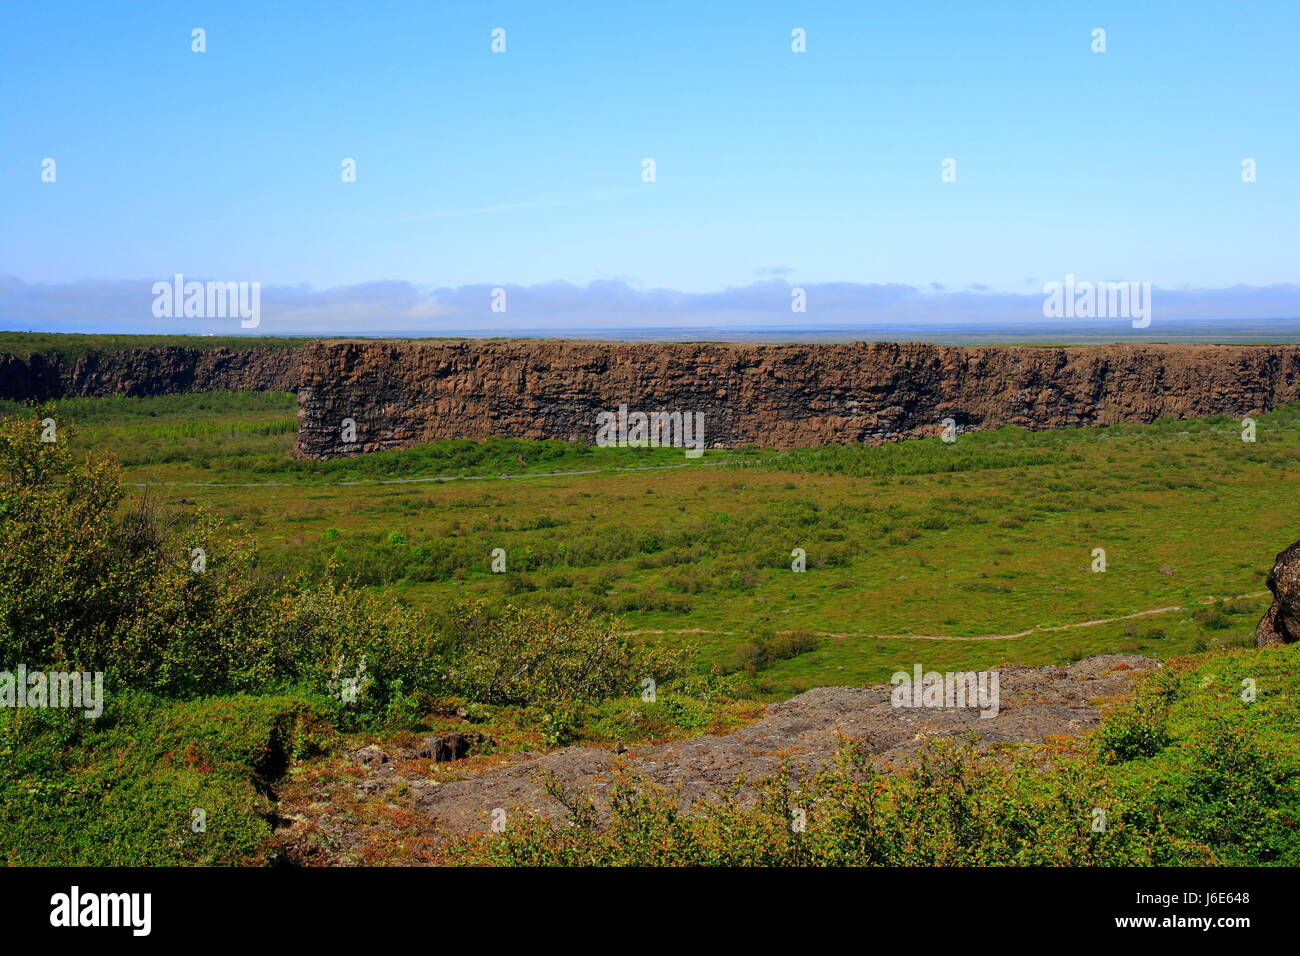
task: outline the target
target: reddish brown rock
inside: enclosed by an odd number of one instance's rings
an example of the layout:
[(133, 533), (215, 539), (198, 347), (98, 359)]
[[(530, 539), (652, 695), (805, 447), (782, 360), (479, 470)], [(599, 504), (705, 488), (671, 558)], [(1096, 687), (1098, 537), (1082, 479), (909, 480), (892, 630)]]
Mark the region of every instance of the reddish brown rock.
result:
[(1267, 578), (1266, 584), (1273, 597), (1273, 603), (1258, 624), (1255, 633), (1255, 645), (1260, 648), (1279, 647), (1300, 640), (1300, 540), (1276, 555), (1275, 563)]
[(121, 395), (136, 396), (224, 390), (239, 391), (296, 391), (300, 373), (298, 349), (287, 347), (254, 347), (243, 349), (168, 346), (91, 352), (74, 357), (54, 353), (0, 354), (0, 398), (19, 401)]
[[(1120, 345), (1080, 347), (958, 347), (913, 343), (804, 345), (602, 343), (520, 340), (476, 342), (331, 342), (303, 348), (297, 453), (319, 458), (397, 448), (439, 439), (499, 436), (593, 442), (598, 414), (626, 402), (633, 411), (703, 411), (707, 446), (730, 447), (751, 444), (782, 449), (841, 443), (869, 443), (939, 434), (944, 418), (953, 418), (961, 432), (1015, 425), (1033, 429), (1152, 421), (1161, 416), (1249, 415), (1300, 398), (1300, 346)], [(344, 419), (356, 422), (356, 442), (342, 441)]]

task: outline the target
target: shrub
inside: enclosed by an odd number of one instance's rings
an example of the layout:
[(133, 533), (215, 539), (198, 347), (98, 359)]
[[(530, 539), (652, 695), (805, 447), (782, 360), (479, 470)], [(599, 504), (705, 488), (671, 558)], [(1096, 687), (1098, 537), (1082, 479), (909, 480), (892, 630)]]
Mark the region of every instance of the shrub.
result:
[(257, 697), (242, 695), (177, 702), (133, 692), (116, 694), (100, 719), (88, 721), (79, 713), (56, 709), (0, 710), (0, 859), (10, 865), (149, 865), (266, 863), (263, 848), (274, 827), (270, 788), (295, 761), (330, 749), (336, 739), (329, 726), (330, 703), (302, 693)]
[(729, 672), (744, 671), (751, 677), (759, 671), (770, 667), (778, 661), (792, 658), (816, 649), (820, 644), (820, 638), (810, 631), (794, 631), (779, 633), (769, 630), (758, 631), (750, 640), (737, 644), (727, 668)]
[(1080, 766), (1054, 775), (1044, 787), (1030, 761), (1012, 757), (1011, 767), (977, 758), (973, 749), (950, 741), (925, 745), (914, 768), (891, 777), (878, 772), (859, 748), (847, 743), (834, 764), (810, 776), (797, 776), (785, 768), (752, 786), (750, 799), (741, 799), (740, 784), (720, 801), (704, 801), (683, 815), (675, 794), (640, 778), (617, 776), (604, 813), (589, 796), (551, 781), (547, 789), (569, 812), (557, 826), (529, 816), (499, 836), (465, 839), (453, 845), (450, 856), (458, 861), (504, 865), (845, 866), (1133, 864), (1151, 859), (1151, 840), (1145, 829), (1125, 825), (1121, 812), (1103, 833), (1090, 832), (1091, 807), (1114, 798), (1098, 790), (1096, 774)]
[(1241, 598), (1224, 599), (1219, 604), (1220, 609), (1226, 614), (1232, 615), (1258, 613), (1259, 609), (1256, 603), (1250, 600)]
[(1203, 627), (1210, 630), (1222, 630), (1232, 626), (1231, 620), (1219, 605), (1209, 605), (1205, 607), (1198, 608), (1192, 612), (1192, 617)]
[(541, 711), (539, 722), (545, 746), (549, 748), (563, 747), (578, 738), (584, 723), (584, 717), (581, 705), (565, 702), (555, 703)]
[(428, 690), (435, 675), (434, 646), (412, 614), (342, 584), (316, 583), (303, 576), (277, 583), (258, 578), (251, 541), (227, 530), (212, 516), (202, 512), (184, 526), (149, 501), (126, 502), (118, 466), (104, 455), (75, 460), (62, 433), (58, 442), (42, 442), (37, 420), (18, 417), (0, 421), (0, 669), (22, 664), (49, 669), (103, 671), (109, 687), (127, 687), (172, 696), (256, 691), (305, 682), (323, 694), (337, 691), (336, 669), (366, 661), (370, 693), (358, 701), (357, 712), (382, 712), (399, 680), (407, 693)]
[(1097, 739), (1100, 756), (1106, 763), (1120, 763), (1151, 756), (1162, 750), (1170, 741), (1167, 707), (1155, 696), (1140, 698), (1127, 710), (1115, 716), (1104, 724), (1098, 733)]
[(633, 693), (644, 676), (661, 684), (683, 673), (694, 652), (689, 647), (670, 652), (657, 652), (623, 632), (615, 619), (597, 616), (580, 604), (567, 611), (552, 607), (520, 608), (509, 604), (496, 612), (480, 601), (459, 608), (449, 626), (453, 645), (448, 650), (444, 679), (452, 691), (485, 703), (529, 705), (553, 701), (596, 701)]
[[(1048, 762), (1040, 748), (1008, 750), (997, 760), (958, 740), (930, 741), (917, 752), (915, 762), (892, 774), (873, 766), (869, 748), (847, 740), (833, 763), (810, 775), (783, 766), (764, 781), (740, 781), (719, 800), (703, 800), (684, 814), (677, 795), (640, 777), (618, 776), (603, 808), (588, 794), (551, 781), (547, 789), (568, 811), (568, 819), (550, 823), (528, 815), (504, 834), (458, 840), (448, 851), (452, 861), (503, 865), (1022, 866), (1115, 865), (1294, 865), (1300, 858), (1295, 822), (1300, 806), (1300, 765), (1284, 737), (1266, 748), (1259, 731), (1270, 726), (1262, 717), (1245, 720), (1233, 703), (1217, 714), (1204, 688), (1184, 706), (1187, 688), (1175, 675), (1156, 674), (1143, 687), (1136, 716), (1159, 723), (1169, 751), (1142, 766), (1114, 766), (1095, 758), (1106, 747), (1084, 743), (1056, 751)], [(1107, 717), (1098, 740), (1133, 739), (1134, 712), (1124, 711)], [(1191, 725), (1175, 742), (1161, 719), (1167, 706), (1179, 706)], [(1098, 809), (1105, 814), (1105, 826), (1094, 829)]]
[(1242, 725), (1239, 717), (1220, 714), (1213, 716), (1194, 738), (1194, 757), (1187, 782), (1182, 786), (1161, 789), (1161, 810), (1186, 840), (1212, 848), (1220, 865), (1257, 865), (1267, 863), (1294, 863), (1300, 857), (1294, 833), (1295, 824), (1287, 808), (1288, 786), (1294, 787), (1294, 767), (1287, 771), (1276, 758), (1262, 750), (1250, 728)]

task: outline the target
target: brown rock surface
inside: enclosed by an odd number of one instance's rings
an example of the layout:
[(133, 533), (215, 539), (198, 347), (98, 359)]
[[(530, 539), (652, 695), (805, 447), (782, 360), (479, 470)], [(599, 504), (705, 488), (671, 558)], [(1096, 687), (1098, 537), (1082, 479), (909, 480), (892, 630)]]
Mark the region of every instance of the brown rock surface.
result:
[(538, 772), (552, 772), (560, 781), (595, 798), (598, 806), (613, 784), (613, 772), (618, 765), (676, 792), (682, 807), (718, 796), (744, 774), (751, 781), (773, 774), (785, 756), (795, 773), (807, 773), (830, 760), (846, 737), (863, 741), (867, 751), (884, 767), (904, 764), (927, 739), (970, 734), (980, 748), (1000, 743), (1037, 743), (1049, 735), (1082, 733), (1100, 723), (1096, 700), (1125, 693), (1132, 676), (1159, 665), (1153, 659), (1130, 655), (1097, 655), (1070, 665), (1000, 671), (1000, 708), (995, 717), (983, 718), (976, 709), (892, 707), (890, 686), (818, 688), (767, 708), (766, 716), (736, 732), (655, 746), (634, 746), (621, 756), (609, 749), (570, 747), (452, 782), (407, 778), (413, 812), (430, 820), (440, 835), (482, 831), (495, 808), (522, 810), (555, 819), (563, 810), (542, 788)]
[(70, 357), (55, 353), (0, 354), (0, 398), (19, 401), (119, 395), (136, 396), (223, 390), (240, 391), (295, 391), (300, 377), (299, 349), (283, 347), (233, 349), (168, 346), (93, 352)]
[[(937, 434), (949, 416), (963, 432), (1015, 425), (1033, 429), (1151, 421), (1161, 416), (1248, 415), (1300, 398), (1300, 346), (1117, 345), (1078, 347), (961, 347), (911, 343), (800, 345), (604, 343), (518, 340), (478, 342), (331, 342), (303, 348), (297, 453), (319, 458), (396, 448), (444, 438), (497, 436), (594, 442), (597, 414), (627, 403), (632, 411), (703, 411), (708, 447), (758, 446), (786, 448), (857, 442), (872, 443)], [(343, 444), (340, 426), (349, 417), (357, 424), (356, 442)]]
[(1258, 623), (1255, 634), (1255, 645), (1260, 648), (1279, 647), (1300, 640), (1300, 540), (1276, 555), (1275, 563), (1267, 578), (1267, 586), (1273, 597), (1273, 603)]

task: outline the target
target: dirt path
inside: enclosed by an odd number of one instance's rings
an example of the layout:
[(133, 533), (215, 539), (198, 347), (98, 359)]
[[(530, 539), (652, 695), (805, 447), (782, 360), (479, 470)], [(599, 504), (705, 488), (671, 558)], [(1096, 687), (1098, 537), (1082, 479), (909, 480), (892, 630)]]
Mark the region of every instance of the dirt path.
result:
[[(979, 641), (1007, 640), (1025, 637), (1033, 634), (1061, 631), (1096, 626), (1121, 621), (1184, 610), (1180, 604), (1141, 611), (1115, 617), (1091, 620), (1069, 624), (1048, 626), (1039, 625), (1016, 633), (967, 636), (876, 634), (841, 632), (810, 632), (781, 631), (777, 634), (810, 633), (818, 637), (867, 639), (878, 640)], [(630, 631), (632, 635), (661, 634), (687, 635), (710, 634), (735, 635), (736, 631), (720, 631), (697, 628), (675, 630), (645, 629)], [(1227, 597), (1211, 596), (1198, 600), (1197, 605), (1208, 605), (1220, 600), (1237, 600), (1254, 598), (1266, 595), (1268, 590)]]

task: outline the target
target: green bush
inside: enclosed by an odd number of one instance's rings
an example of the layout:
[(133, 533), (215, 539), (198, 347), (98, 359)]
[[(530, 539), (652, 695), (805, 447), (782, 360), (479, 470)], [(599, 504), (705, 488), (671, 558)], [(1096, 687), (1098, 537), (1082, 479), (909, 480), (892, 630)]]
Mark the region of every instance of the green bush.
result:
[(789, 659), (816, 649), (822, 640), (811, 632), (802, 630), (780, 633), (766, 629), (756, 633), (748, 640), (737, 645), (726, 668), (728, 672), (743, 671), (751, 677), (779, 661)]
[(1167, 709), (1153, 698), (1140, 699), (1126, 711), (1117, 715), (1103, 725), (1097, 736), (1099, 751), (1103, 760), (1109, 763), (1120, 763), (1150, 756), (1162, 750), (1170, 741)]
[(1201, 626), (1209, 630), (1221, 630), (1231, 627), (1233, 622), (1219, 605), (1209, 605), (1192, 611), (1192, 616)]
[(584, 723), (583, 705), (567, 702), (555, 702), (541, 711), (539, 720), (544, 744), (549, 748), (563, 747), (578, 738)]
[(273, 828), (272, 787), (295, 761), (332, 748), (331, 702), (301, 693), (270, 696), (234, 696), (175, 702), (136, 692), (116, 693), (100, 719), (88, 720), (80, 713), (56, 709), (0, 709), (0, 862), (11, 865), (156, 865), (266, 863), (262, 849)]
[(431, 692), (436, 669), (434, 644), (412, 614), (344, 585), (298, 577), (275, 583), (257, 575), (251, 541), (229, 531), (206, 512), (181, 523), (149, 501), (126, 502), (118, 466), (102, 454), (74, 460), (62, 431), (58, 442), (42, 442), (38, 421), (19, 417), (0, 422), (0, 667), (103, 671), (108, 685), (174, 696), (259, 691), (304, 682), (323, 694), (338, 692), (337, 668), (357, 666), (364, 656), (369, 693), (357, 701), (357, 711), (382, 712), (397, 681), (409, 691)]
[(1293, 824), (1300, 805), (1298, 761), (1266, 750), (1239, 721), (1188, 735), (1174, 758), (1133, 773), (1107, 766), (1084, 749), (1060, 755), (1046, 766), (1037, 751), (1016, 750), (997, 761), (960, 742), (945, 739), (924, 745), (910, 769), (884, 774), (871, 764), (869, 752), (848, 741), (834, 764), (809, 777), (784, 769), (751, 787), (748, 801), (739, 782), (721, 801), (704, 801), (683, 813), (677, 795), (641, 778), (624, 775), (616, 780), (605, 812), (588, 795), (551, 783), (550, 791), (569, 811), (568, 819), (554, 824), (521, 814), (522, 822), (499, 836), (466, 838), (453, 844), (449, 857), (456, 862), (503, 865), (1018, 866), (1294, 865), (1300, 861), (1300, 839)]
[(480, 601), (457, 610), (449, 630), (452, 640), (444, 679), (452, 692), (484, 703), (528, 705), (557, 701), (592, 702), (636, 692), (639, 681), (646, 676), (661, 684), (683, 674), (692, 656), (692, 648), (658, 652), (628, 636), (614, 619), (595, 615), (581, 605), (567, 611), (547, 606), (526, 609), (509, 605), (493, 611)]
[(1091, 833), (1091, 809), (1102, 796), (1094, 789), (1095, 774), (1081, 772), (1052, 779), (1052, 786), (1037, 786), (1025, 760), (1014, 758), (1018, 775), (1010, 777), (998, 763), (978, 759), (970, 749), (948, 742), (926, 745), (914, 770), (889, 778), (873, 769), (866, 754), (847, 744), (836, 764), (807, 778), (783, 771), (754, 786), (754, 801), (741, 800), (739, 788), (722, 801), (697, 804), (690, 815), (681, 813), (676, 795), (634, 776), (617, 779), (605, 814), (598, 813), (587, 796), (552, 783), (552, 792), (570, 812), (560, 826), (529, 818), (499, 836), (461, 841), (451, 853), (458, 861), (510, 865), (900, 866), (1047, 865), (1137, 862), (1151, 858), (1151, 839), (1144, 830), (1125, 826), (1119, 809), (1106, 832)]
[(1194, 736), (1195, 758), (1188, 778), (1177, 786), (1157, 789), (1161, 813), (1175, 831), (1191, 844), (1211, 847), (1219, 865), (1250, 865), (1295, 862), (1298, 856), (1295, 820), (1287, 805), (1295, 806), (1295, 775), (1261, 749), (1256, 735), (1235, 716), (1217, 714)]

